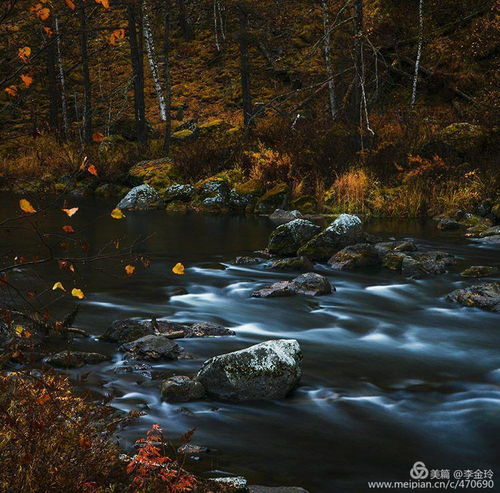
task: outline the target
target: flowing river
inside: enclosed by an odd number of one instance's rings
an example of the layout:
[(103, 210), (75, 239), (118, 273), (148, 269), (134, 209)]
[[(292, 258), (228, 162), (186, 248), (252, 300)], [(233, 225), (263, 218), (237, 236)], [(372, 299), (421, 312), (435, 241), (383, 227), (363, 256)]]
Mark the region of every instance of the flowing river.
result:
[[(153, 260), (147, 269), (139, 265), (134, 276), (125, 277), (120, 259), (111, 259), (83, 271), (85, 294), (75, 324), (97, 337), (116, 319), (154, 316), (175, 321), (214, 321), (236, 330), (236, 337), (176, 340), (195, 358), (155, 365), (164, 375), (181, 374), (194, 375), (207, 358), (271, 339), (297, 338), (303, 351), (303, 377), (299, 387), (288, 399), (236, 404), (208, 401), (171, 405), (160, 400), (160, 380), (134, 373), (124, 374), (115, 371), (122, 359), (116, 344), (100, 342), (95, 338), (75, 340), (69, 348), (112, 355), (114, 361), (69, 372), (80, 389), (114, 396), (110, 404), (121, 410), (144, 410), (147, 414), (120, 433), (120, 441), (127, 450), (154, 423), (159, 423), (170, 438), (196, 427), (193, 442), (211, 448), (197, 460), (188, 459), (187, 467), (199, 471), (225, 471), (246, 477), (253, 484), (304, 486), (312, 492), (367, 491), (367, 480), (405, 481), (414, 462), (423, 461), (429, 469), (496, 470), (500, 453), (500, 315), (473, 309), (468, 309), (446, 302), (444, 296), (455, 288), (475, 283), (460, 277), (459, 272), (469, 265), (500, 265), (498, 250), (485, 248), (457, 233), (439, 233), (433, 224), (414, 221), (372, 221), (366, 230), (383, 237), (410, 238), (429, 248), (444, 250), (459, 257), (459, 263), (450, 273), (423, 280), (409, 280), (384, 268), (338, 273), (318, 264), (317, 271), (327, 276), (337, 289), (334, 294), (316, 298), (304, 296), (269, 299), (250, 298), (253, 289), (271, 281), (290, 278), (294, 275), (268, 271), (256, 266), (234, 266), (233, 258), (264, 248), (275, 225), (267, 218), (250, 216), (169, 215), (163, 212), (129, 213), (121, 222), (109, 218), (112, 203), (81, 198), (68, 205), (80, 205), (80, 211), (70, 220), (61, 212), (41, 221), (45, 227), (57, 231), (69, 221), (95, 249), (118, 237), (123, 242), (152, 235), (135, 249)], [(32, 250), (36, 243), (27, 232), (22, 238), (2, 231), (1, 248)], [(2, 218), (15, 214), (16, 199), (3, 197), (0, 210)], [(43, 268), (40, 286), (54, 283), (63, 273)], [(175, 276), (170, 269), (179, 261), (186, 266), (185, 276)], [(173, 286), (186, 288), (188, 294), (168, 297)], [(68, 298), (53, 309), (62, 313), (71, 306)], [(82, 382), (77, 375), (92, 371)]]

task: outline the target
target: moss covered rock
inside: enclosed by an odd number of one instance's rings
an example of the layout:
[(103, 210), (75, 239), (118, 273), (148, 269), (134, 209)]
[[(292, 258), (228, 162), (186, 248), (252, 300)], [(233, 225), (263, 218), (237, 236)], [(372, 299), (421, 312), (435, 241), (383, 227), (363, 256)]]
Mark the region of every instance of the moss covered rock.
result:
[(499, 271), (496, 267), (488, 266), (472, 266), (461, 272), (461, 277), (468, 277), (477, 278), (490, 276), (495, 274)]
[(168, 158), (162, 158), (162, 159), (142, 161), (136, 164), (130, 168), (128, 175), (131, 182), (136, 185), (137, 184), (145, 183), (161, 191), (167, 187), (177, 182), (181, 181), (182, 176), (180, 168)]
[(295, 255), (298, 249), (307, 242), (321, 230), (321, 228), (308, 220), (302, 219), (296, 219), (279, 226), (271, 233), (268, 244), (268, 249), (270, 253), (280, 255)]

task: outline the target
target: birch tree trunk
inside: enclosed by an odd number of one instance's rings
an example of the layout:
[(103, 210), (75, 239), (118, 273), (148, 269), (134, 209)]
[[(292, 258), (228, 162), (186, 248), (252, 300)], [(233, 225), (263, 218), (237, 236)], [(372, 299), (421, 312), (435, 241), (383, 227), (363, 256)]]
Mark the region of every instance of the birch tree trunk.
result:
[(422, 49), (423, 41), (423, 16), (424, 0), (419, 0), (419, 35), (417, 51), (417, 55), (415, 65), (415, 70), (414, 75), (412, 92), (411, 101), (411, 107), (413, 107), (416, 101), (417, 90), (418, 76), (419, 72)]
[(165, 0), (164, 3), (165, 10), (164, 19), (164, 41), (163, 52), (165, 98), (164, 97), (165, 105), (165, 131), (163, 147), (163, 151), (167, 154), (169, 153), (171, 140), (171, 89), (170, 66), (169, 51), (170, 53), (170, 35), (171, 13), (171, 0)]
[(65, 90), (65, 81), (64, 70), (62, 62), (62, 58), (60, 36), (58, 17), (54, 17), (54, 23), (56, 36), (57, 48), (57, 56), (59, 71), (59, 79), (61, 90), (61, 107), (63, 123), (63, 127), (64, 137), (67, 138), (68, 134), (68, 123), (67, 108)]
[(324, 44), (324, 54), (326, 70), (328, 78), (328, 88), (330, 112), (332, 120), (335, 120), (337, 111), (335, 89), (334, 72), (331, 57), (331, 38), (329, 22), (329, 18), (328, 5), (326, 0), (321, 0), (322, 12), (323, 10)]
[(83, 111), (82, 115), (83, 127), (83, 139), (84, 143), (90, 143), (92, 138), (92, 117), (91, 94), (91, 83), (89, 71), (88, 46), (88, 37), (87, 18), (85, 10), (86, 6), (85, 0), (82, 0), (79, 10), (80, 24), (80, 49), (82, 65), (83, 87)]
[(147, 54), (151, 73), (159, 107), (160, 117), (162, 121), (166, 121), (166, 111), (165, 100), (159, 74), (158, 63), (158, 59), (155, 47), (153, 34), (150, 23), (149, 6), (148, 2), (145, 0), (143, 2), (143, 30)]

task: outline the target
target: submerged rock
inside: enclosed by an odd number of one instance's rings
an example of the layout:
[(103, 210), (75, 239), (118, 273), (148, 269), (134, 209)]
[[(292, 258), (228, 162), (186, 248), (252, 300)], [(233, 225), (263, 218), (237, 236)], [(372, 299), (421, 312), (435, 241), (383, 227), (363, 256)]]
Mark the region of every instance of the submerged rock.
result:
[(132, 188), (122, 200), (117, 204), (117, 208), (125, 210), (152, 210), (161, 208), (164, 206), (164, 202), (154, 188), (146, 184), (145, 184)]
[(331, 267), (336, 270), (351, 270), (362, 267), (367, 267), (380, 265), (382, 263), (380, 256), (375, 247), (367, 243), (361, 243), (346, 247), (335, 254), (330, 258), (328, 262)]
[(451, 218), (442, 218), (438, 220), (437, 224), (437, 228), (442, 231), (451, 231), (460, 229), (462, 227), (460, 223), (457, 221)]
[(447, 295), (446, 299), (449, 301), (456, 302), (468, 307), (475, 307), (494, 312), (500, 312), (500, 282), (491, 282), (489, 283), (478, 284), (470, 287), (455, 290)]
[(348, 214), (342, 214), (324, 230), (312, 238), (297, 251), (297, 255), (303, 255), (314, 260), (327, 260), (335, 253), (342, 248), (359, 242), (363, 240), (362, 224), (361, 220), (356, 216)]
[(252, 297), (262, 298), (292, 296), (298, 294), (302, 294), (316, 296), (331, 294), (335, 289), (328, 280), (327, 278), (319, 274), (309, 272), (299, 276), (290, 281), (280, 281), (263, 287), (253, 292)]
[(64, 351), (47, 356), (43, 361), (45, 363), (58, 368), (79, 368), (88, 364), (98, 364), (110, 360), (110, 357), (99, 353), (91, 352), (69, 351)]
[(478, 235), (480, 238), (490, 237), (491, 236), (500, 235), (500, 225), (496, 225), (498, 226), (489, 227), (489, 228), (485, 230), (480, 232)]
[(308, 220), (302, 219), (295, 219), (279, 226), (271, 233), (268, 244), (268, 250), (271, 254), (284, 255), (294, 255), (301, 246), (307, 242), (321, 230), (321, 228)]
[(167, 379), (162, 383), (161, 392), (164, 399), (169, 402), (187, 402), (203, 398), (205, 394), (205, 390), (202, 384), (198, 381), (194, 380), (187, 376), (180, 375), (178, 376), (173, 376)]
[(314, 267), (313, 263), (305, 257), (301, 256), (302, 257), (292, 257), (280, 259), (273, 260), (266, 263), (265, 266), (266, 269), (281, 271), (311, 271)]
[(128, 358), (148, 361), (167, 360), (177, 360), (183, 349), (166, 336), (162, 335), (146, 335), (134, 341), (122, 344), (118, 349), (120, 351), (125, 352)]
[(461, 277), (470, 277), (477, 278), (490, 276), (495, 274), (499, 271), (496, 267), (488, 266), (472, 266), (461, 272)]
[(198, 373), (197, 378), (204, 386), (208, 395), (221, 400), (236, 401), (283, 398), (297, 386), (301, 376), (300, 363), (302, 356), (299, 344), (296, 340), (287, 340), (281, 339), (264, 342), (239, 351), (229, 353), (214, 357), (206, 361)]
[(237, 265), (253, 265), (265, 262), (268, 259), (266, 259), (262, 257), (240, 256), (235, 258), (234, 264)]

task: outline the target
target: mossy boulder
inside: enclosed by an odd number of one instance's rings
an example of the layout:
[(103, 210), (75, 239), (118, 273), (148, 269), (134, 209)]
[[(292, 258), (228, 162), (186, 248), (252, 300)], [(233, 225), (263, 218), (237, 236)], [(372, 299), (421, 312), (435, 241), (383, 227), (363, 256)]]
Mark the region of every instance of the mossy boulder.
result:
[(269, 190), (261, 197), (258, 200), (255, 207), (255, 212), (260, 213), (271, 213), (278, 208), (282, 209), (286, 209), (288, 200), (289, 188), (287, 184), (283, 183), (279, 183)]
[(143, 183), (147, 184), (159, 190), (161, 190), (177, 182), (181, 181), (182, 175), (180, 168), (168, 158), (162, 158), (162, 159), (142, 161), (131, 167), (128, 174), (129, 179), (132, 184), (137, 185)]
[(334, 270), (353, 270), (358, 268), (376, 266), (381, 264), (381, 259), (377, 250), (373, 245), (366, 243), (361, 243), (346, 247), (336, 253), (329, 259), (328, 263)]
[(287, 256), (288, 255), (295, 255), (298, 249), (307, 242), (314, 236), (321, 231), (320, 227), (309, 221), (304, 219), (296, 219), (294, 220), (279, 226), (271, 233), (268, 244), (269, 253)]
[(194, 186), (187, 184), (175, 184), (167, 187), (163, 193), (163, 197), (166, 202), (189, 202), (193, 198), (195, 191)]
[(234, 187), (235, 191), (243, 195), (251, 196), (253, 197), (257, 197), (261, 196), (264, 192), (264, 185), (258, 180), (254, 179), (250, 179), (244, 182), (235, 184)]
[(475, 307), (494, 312), (500, 312), (500, 282), (493, 282), (489, 283), (478, 284), (470, 287), (456, 290), (446, 296), (447, 301), (459, 303), (467, 307)]
[(144, 184), (139, 186), (132, 188), (122, 200), (115, 206), (119, 209), (140, 211), (158, 209), (164, 207), (164, 202), (156, 190), (147, 184)]
[(489, 266), (472, 266), (468, 268), (461, 272), (461, 277), (468, 277), (477, 278), (490, 276), (495, 275), (498, 271), (497, 267)]

